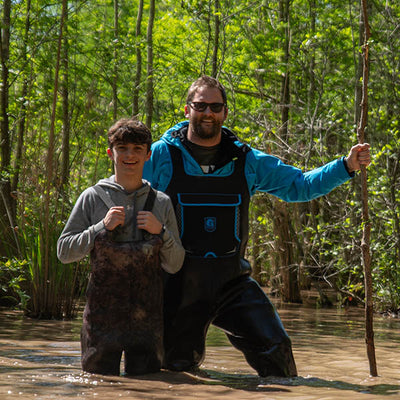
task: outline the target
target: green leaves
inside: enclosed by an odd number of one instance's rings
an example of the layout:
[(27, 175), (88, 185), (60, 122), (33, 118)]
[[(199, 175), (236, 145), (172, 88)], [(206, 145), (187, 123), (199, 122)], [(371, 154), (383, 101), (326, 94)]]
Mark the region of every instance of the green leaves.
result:
[[(153, 38), (154, 64), (154, 110), (152, 131), (155, 139), (175, 123), (185, 118), (183, 113), (186, 91), (193, 80), (203, 73), (211, 74), (216, 14), (221, 22), (217, 53), (217, 75), (227, 88), (229, 115), (226, 125), (233, 128), (240, 138), (254, 146), (285, 159), (303, 169), (308, 169), (345, 154), (356, 140), (355, 92), (360, 81), (357, 72), (360, 47), (358, 40), (359, 24), (359, 2), (325, 1), (292, 0), (286, 20), (280, 10), (281, 1), (223, 1), (216, 13), (214, 1), (205, 0), (183, 1), (161, 0), (157, 2)], [(70, 181), (68, 189), (69, 202), (61, 205), (54, 191), (54, 214), (60, 221), (81, 191), (101, 177), (111, 174), (111, 166), (106, 156), (106, 130), (113, 122), (113, 90), (114, 65), (118, 67), (117, 86), (118, 118), (132, 115), (134, 80), (140, 62), (143, 76), (139, 85), (139, 118), (145, 120), (146, 84), (146, 34), (149, 4), (145, 2), (140, 36), (136, 39), (135, 33), (139, 0), (119, 3), (119, 35), (115, 42), (113, 1), (78, 0), (70, 3), (66, 30), (68, 49), (68, 119), (71, 125), (69, 165)], [(368, 171), (373, 229), (372, 242), (379, 297), (387, 296), (395, 307), (400, 277), (394, 272), (400, 263), (399, 232), (400, 82), (400, 31), (397, 27), (400, 16), (400, 5), (379, 1), (372, 4), (370, 63), (370, 89), (367, 139), (372, 145), (374, 160)], [(43, 159), (47, 148), (60, 12), (60, 4), (39, 0), (33, 3), (28, 17), (25, 2), (13, 2), (10, 41), (10, 90), (8, 112), (10, 122), (12, 162), (22, 165), (16, 190), (18, 225), (24, 220), (24, 210), (32, 210), (32, 226), (40, 226), (41, 193), (47, 177)], [(319, 205), (320, 211), (304, 220), (293, 212), (293, 223), (308, 264), (319, 263), (322, 269), (328, 269), (339, 288), (350, 291), (357, 280), (362, 279), (358, 256), (359, 234), (359, 191), (357, 179), (334, 191)], [(60, 172), (64, 123), (60, 86), (56, 112), (54, 168)], [(266, 229), (259, 235), (272, 238), (270, 221), (258, 217), (253, 221)], [(23, 152), (19, 158), (17, 151), (18, 126), (24, 121)], [(282, 77), (287, 77), (290, 94), (288, 105), (282, 102)], [(282, 107), (288, 108), (287, 135), (282, 135)], [(11, 181), (16, 178), (16, 168), (0, 171), (1, 176)], [(264, 265), (271, 265), (268, 251), (263, 251)], [(284, 59), (287, 33), (289, 59)], [(26, 96), (22, 96), (23, 82), (28, 82)], [(137, 45), (142, 51), (142, 61), (136, 54)], [(61, 76), (67, 72), (62, 63)]]

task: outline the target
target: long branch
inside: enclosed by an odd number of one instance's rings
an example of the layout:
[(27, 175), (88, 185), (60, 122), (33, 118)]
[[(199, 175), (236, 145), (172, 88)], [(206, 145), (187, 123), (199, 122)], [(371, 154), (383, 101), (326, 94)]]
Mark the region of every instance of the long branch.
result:
[[(373, 310), (372, 287), (371, 259), (370, 252), (370, 244), (371, 222), (369, 217), (368, 204), (367, 172), (365, 166), (361, 166), (361, 189), (363, 232), (361, 246), (362, 258), (364, 271), (365, 293), (365, 323), (366, 329), (365, 338), (371, 376), (377, 376), (377, 369), (375, 353), (373, 323)], [(361, 0), (362, 13), (362, 17), (364, 28), (364, 42), (362, 47), (363, 59), (363, 68), (362, 91), (360, 120), (357, 131), (358, 143), (365, 143), (365, 128), (367, 124), (368, 104), (369, 54), (369, 46), (370, 30), (368, 20), (367, 0)]]

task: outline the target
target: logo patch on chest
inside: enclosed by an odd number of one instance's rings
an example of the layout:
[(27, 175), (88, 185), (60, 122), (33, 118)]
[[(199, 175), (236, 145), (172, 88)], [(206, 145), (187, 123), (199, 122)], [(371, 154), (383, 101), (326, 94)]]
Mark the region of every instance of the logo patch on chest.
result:
[(204, 217), (204, 227), (205, 231), (210, 232), (214, 232), (216, 229), (216, 217)]

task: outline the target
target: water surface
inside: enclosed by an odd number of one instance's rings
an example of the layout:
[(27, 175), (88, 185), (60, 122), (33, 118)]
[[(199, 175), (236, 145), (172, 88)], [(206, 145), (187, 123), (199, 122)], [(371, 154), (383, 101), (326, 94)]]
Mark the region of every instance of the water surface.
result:
[(221, 331), (211, 328), (207, 339), (208, 343), (206, 359), (198, 372), (192, 374), (163, 371), (159, 373), (137, 377), (109, 377), (83, 373), (80, 367), (80, 352), (79, 335), (81, 320), (71, 321), (39, 321), (23, 317), (20, 312), (0, 310), (0, 399), (89, 399), (112, 400), (121, 398), (130, 399), (226, 399), (234, 400), (259, 399), (333, 400), (354, 399), (400, 399), (400, 320), (378, 316), (374, 318), (376, 356), (379, 377), (369, 377), (369, 368), (364, 337), (364, 309), (319, 309), (293, 305), (278, 306), (279, 313), (292, 340), (299, 378), (259, 378), (247, 364), (241, 354), (232, 347)]

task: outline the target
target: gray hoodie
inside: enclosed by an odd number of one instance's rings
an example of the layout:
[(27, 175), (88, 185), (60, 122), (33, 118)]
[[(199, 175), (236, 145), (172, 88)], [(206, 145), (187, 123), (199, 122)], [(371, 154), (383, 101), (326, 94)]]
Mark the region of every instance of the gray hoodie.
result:
[[(60, 236), (57, 243), (57, 255), (62, 263), (70, 263), (80, 260), (90, 253), (93, 248), (95, 239), (98, 233), (105, 229), (103, 220), (107, 212), (108, 208), (93, 187), (89, 187), (80, 195)], [(135, 192), (129, 193), (120, 185), (115, 182), (115, 175), (105, 179), (101, 179), (98, 183), (110, 196), (115, 206), (124, 206), (126, 215), (124, 226), (119, 226), (113, 231), (116, 241), (130, 241), (143, 240), (143, 231), (136, 226), (136, 212), (143, 209), (151, 185), (143, 179), (143, 186)], [(165, 225), (166, 230), (162, 237), (163, 243), (160, 252), (161, 265), (164, 270), (170, 273), (176, 273), (182, 266), (185, 253), (180, 240), (174, 210), (170, 198), (165, 194), (158, 191), (152, 212), (159, 221)]]

